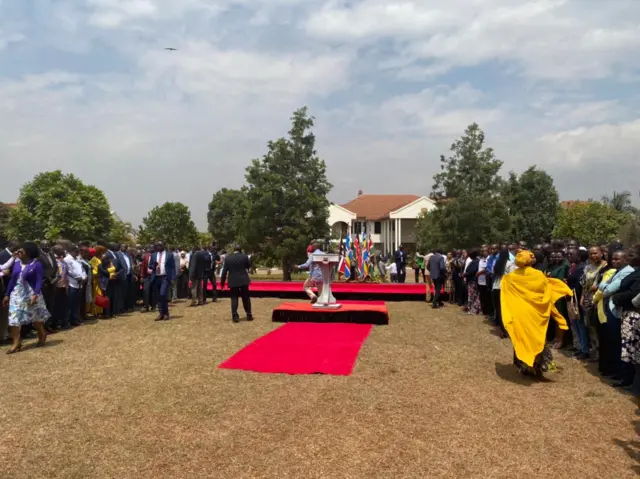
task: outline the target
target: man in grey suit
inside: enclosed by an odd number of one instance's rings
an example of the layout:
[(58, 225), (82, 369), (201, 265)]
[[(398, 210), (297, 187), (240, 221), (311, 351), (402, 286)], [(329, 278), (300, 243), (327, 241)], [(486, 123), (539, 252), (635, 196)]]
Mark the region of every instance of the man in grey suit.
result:
[(238, 308), (238, 297), (242, 298), (243, 307), (247, 315), (247, 321), (253, 321), (251, 309), (251, 301), (249, 293), (249, 286), (250, 282), (249, 271), (251, 268), (250, 260), (248, 256), (242, 252), (241, 247), (237, 245), (234, 249), (234, 253), (226, 256), (224, 261), (224, 265), (221, 272), (221, 290), (223, 289), (228, 275), (229, 277), (228, 283), (231, 295), (231, 304), (232, 320), (237, 323), (239, 321)]
[(446, 278), (446, 267), (444, 257), (441, 249), (437, 249), (435, 253), (431, 255), (428, 261), (427, 267), (434, 286), (434, 291), (432, 307), (435, 309), (444, 305), (440, 299), (442, 287)]

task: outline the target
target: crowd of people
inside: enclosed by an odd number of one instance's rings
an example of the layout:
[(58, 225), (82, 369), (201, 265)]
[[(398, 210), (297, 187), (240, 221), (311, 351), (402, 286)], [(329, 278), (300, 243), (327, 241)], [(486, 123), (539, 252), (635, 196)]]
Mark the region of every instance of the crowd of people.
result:
[[(539, 374), (552, 364), (551, 350), (566, 349), (576, 360), (597, 363), (599, 373), (617, 387), (626, 388), (640, 395), (640, 245), (626, 248), (617, 242), (606, 245), (581, 246), (574, 240), (556, 241), (546, 244), (539, 244), (530, 249), (524, 242), (499, 245), (484, 245), (477, 249), (452, 251), (445, 254), (439, 250), (424, 256), (424, 273), (427, 284), (427, 298), (435, 309), (444, 306), (446, 302), (459, 306), (469, 315), (485, 315), (495, 326), (496, 334), (511, 339), (514, 344), (526, 340), (531, 342), (543, 325), (540, 347), (526, 368), (519, 358), (514, 358), (521, 371)], [(529, 321), (526, 333), (513, 330), (513, 325), (524, 320)], [(527, 317), (527, 311), (533, 309), (545, 312), (542, 318), (534, 314)], [(542, 297), (551, 299), (548, 305), (540, 303)], [(510, 307), (505, 307), (504, 300), (512, 301)], [(510, 315), (509, 322), (503, 317), (506, 311)], [(510, 291), (505, 292), (505, 279)]]
[[(514, 362), (523, 373), (541, 374), (553, 364), (551, 350), (566, 349), (577, 360), (597, 363), (599, 372), (615, 386), (640, 392), (640, 245), (626, 248), (621, 244), (581, 246), (574, 240), (556, 241), (528, 248), (524, 242), (499, 245), (484, 245), (477, 249), (417, 254), (413, 257), (416, 279), (427, 283), (427, 299), (435, 309), (447, 304), (460, 306), (468, 315), (485, 315), (495, 326), (496, 335), (511, 339), (515, 349)], [(8, 355), (20, 351), (24, 336), (38, 334), (37, 346), (44, 346), (48, 334), (78, 326), (91, 317), (109, 319), (131, 312), (141, 303), (143, 313), (158, 311), (157, 321), (170, 320), (168, 302), (189, 297), (193, 307), (205, 304), (210, 284), (213, 302), (217, 300), (216, 270), (220, 269), (220, 287), (227, 281), (231, 291), (232, 321), (238, 322), (238, 300), (242, 299), (248, 321), (253, 319), (248, 287), (251, 261), (237, 246), (231, 256), (213, 246), (194, 247), (189, 251), (164, 246), (161, 242), (143, 248), (104, 242), (75, 244), (60, 239), (56, 244), (26, 242), (20, 245), (10, 242), (0, 253), (0, 341), (11, 344)], [(368, 270), (403, 283), (409, 258), (401, 247), (387, 258), (371, 256)], [(296, 268), (311, 270), (304, 288), (313, 303), (318, 300), (312, 289), (322, 283), (321, 271), (308, 261)], [(309, 253), (322, 251), (318, 242), (310, 246)]]
[[(217, 300), (216, 272), (222, 269), (226, 252), (217, 250), (216, 245), (195, 247), (187, 251), (172, 247), (166, 248), (162, 242), (144, 248), (99, 241), (95, 244), (81, 242), (77, 245), (65, 240), (61, 240), (52, 245), (48, 241), (19, 243), (9, 242), (0, 253), (0, 295), (2, 302), (0, 309), (0, 343), (12, 345), (7, 354), (13, 354), (21, 350), (23, 338), (37, 333), (38, 339), (37, 346), (44, 346), (48, 334), (80, 326), (89, 318), (111, 319), (134, 311), (139, 303), (143, 313), (158, 311), (157, 321), (170, 320), (168, 304), (180, 298), (191, 298), (191, 306), (206, 305), (208, 288), (211, 284), (213, 302)], [(224, 276), (226, 281), (226, 271), (220, 271)], [(242, 291), (238, 291), (238, 297), (242, 297)], [(237, 320), (237, 311), (232, 318)]]

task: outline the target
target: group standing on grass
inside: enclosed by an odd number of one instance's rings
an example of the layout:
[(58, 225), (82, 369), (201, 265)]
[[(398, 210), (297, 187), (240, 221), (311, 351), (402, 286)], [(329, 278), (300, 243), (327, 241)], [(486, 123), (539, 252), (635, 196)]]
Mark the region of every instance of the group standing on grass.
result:
[[(0, 251), (0, 344), (10, 343), (9, 355), (21, 351), (23, 339), (37, 333), (37, 346), (45, 346), (47, 335), (82, 325), (89, 318), (111, 319), (134, 311), (138, 302), (142, 303), (142, 312), (158, 311), (157, 321), (170, 320), (169, 303), (179, 298), (191, 297), (193, 307), (206, 304), (208, 284), (212, 285), (213, 302), (217, 299), (216, 270), (221, 269), (221, 287), (228, 279), (232, 300), (232, 320), (237, 321), (238, 298), (242, 298), (248, 320), (252, 319), (248, 290), (249, 278), (247, 270), (251, 268), (248, 258), (236, 248), (234, 255), (218, 254), (216, 246), (193, 247), (189, 252), (171, 247), (167, 248), (162, 242), (142, 248), (99, 241), (94, 245), (89, 242), (82, 242), (77, 245), (65, 240), (59, 240), (53, 247), (47, 242), (9, 242)], [(238, 255), (242, 257), (238, 267), (234, 266)], [(230, 260), (228, 266), (224, 260), (226, 255)], [(241, 274), (245, 267), (246, 277)]]
[[(598, 363), (599, 372), (614, 385), (640, 394), (640, 245), (627, 248), (617, 242), (606, 245), (581, 246), (574, 240), (556, 240), (551, 243), (538, 245), (529, 250), (524, 242), (500, 245), (485, 245), (477, 249), (451, 251), (445, 255), (440, 249), (421, 257), (415, 269), (427, 284), (427, 298), (435, 309), (447, 303), (460, 305), (470, 316), (483, 314), (495, 324), (497, 334), (512, 341), (514, 348), (514, 364), (525, 374), (540, 375), (552, 366), (552, 349), (568, 349), (576, 360)], [(170, 320), (168, 302), (191, 295), (192, 306), (205, 305), (208, 283), (213, 284), (213, 301), (217, 300), (216, 269), (221, 268), (221, 288), (227, 283), (231, 292), (232, 321), (238, 322), (238, 302), (241, 298), (248, 320), (253, 320), (249, 290), (251, 262), (238, 245), (232, 255), (218, 254), (216, 246), (194, 247), (189, 253), (160, 243), (144, 248), (130, 248), (126, 245), (82, 242), (78, 246), (61, 239), (53, 247), (47, 242), (9, 243), (0, 253), (0, 340), (11, 343), (9, 354), (20, 352), (23, 338), (37, 333), (37, 346), (45, 346), (47, 334), (81, 325), (90, 316), (108, 319), (133, 311), (138, 301), (142, 302), (142, 312), (158, 310), (158, 321)], [(401, 246), (388, 266), (382, 258), (371, 257), (371, 269), (402, 283), (406, 274), (407, 255)], [(309, 260), (297, 268), (311, 270), (304, 287), (312, 302), (318, 299), (312, 289), (322, 286), (322, 270)], [(310, 246), (309, 254), (321, 252), (320, 243)]]

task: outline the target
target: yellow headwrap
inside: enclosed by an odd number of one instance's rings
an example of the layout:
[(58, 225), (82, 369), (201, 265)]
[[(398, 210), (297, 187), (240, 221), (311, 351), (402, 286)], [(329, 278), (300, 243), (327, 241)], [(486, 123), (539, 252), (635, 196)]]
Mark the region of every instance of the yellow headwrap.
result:
[(520, 250), (516, 256), (515, 261), (516, 267), (523, 268), (530, 265), (534, 264), (535, 260), (535, 255), (531, 252), (527, 250)]

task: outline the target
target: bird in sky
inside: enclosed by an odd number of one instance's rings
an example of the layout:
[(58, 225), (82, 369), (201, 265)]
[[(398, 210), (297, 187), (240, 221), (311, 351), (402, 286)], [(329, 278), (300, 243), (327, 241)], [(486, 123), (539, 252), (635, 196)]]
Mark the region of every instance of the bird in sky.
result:
[(166, 47), (165, 50), (170, 51), (175, 51), (178, 49), (171, 47)]

